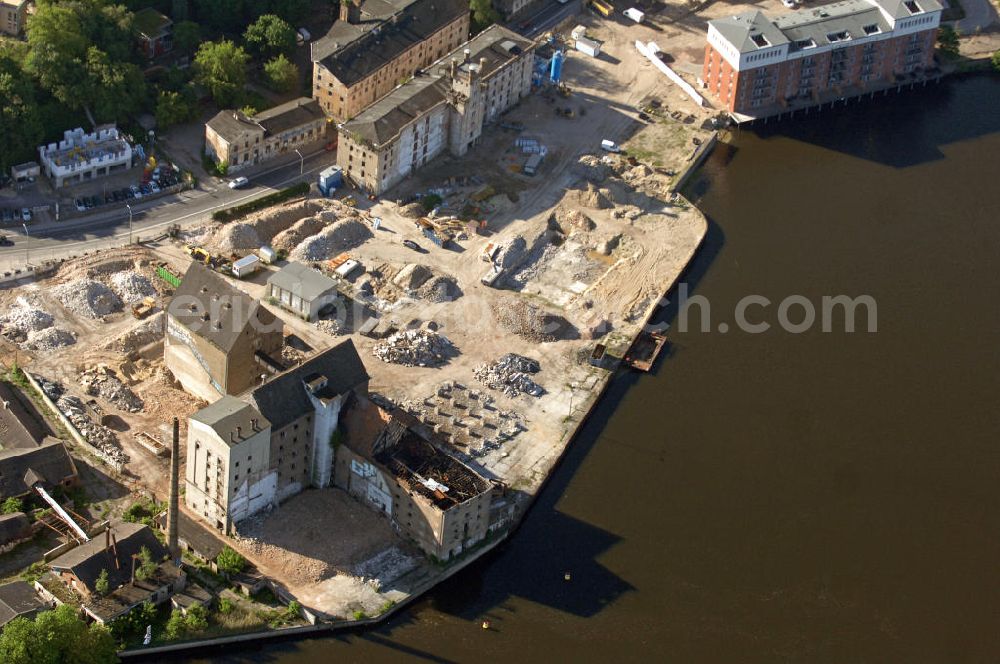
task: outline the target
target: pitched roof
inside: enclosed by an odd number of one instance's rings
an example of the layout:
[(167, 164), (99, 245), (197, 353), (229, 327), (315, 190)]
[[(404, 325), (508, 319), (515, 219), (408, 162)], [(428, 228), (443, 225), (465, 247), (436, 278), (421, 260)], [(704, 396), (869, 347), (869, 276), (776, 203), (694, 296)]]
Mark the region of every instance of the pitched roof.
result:
[[(423, 75), (415, 77), (365, 109), (354, 118), (343, 125), (343, 131), (358, 136), (372, 144), (381, 146), (394, 138), (402, 128), (447, 99), (451, 90), (450, 63), (453, 58), (464, 60), (465, 50), (469, 50), (469, 63), (464, 63), (459, 67), (464, 71), (474, 68), (481, 77), (488, 77), (532, 45), (530, 41), (500, 25), (493, 25), (461, 45), (426, 68)], [(482, 72), (478, 71), (481, 61), (485, 66)]]
[(0, 546), (4, 545), (23, 538), (31, 532), (29, 518), (22, 512), (15, 512), (13, 513), (0, 515)]
[(346, 21), (337, 21), (326, 35), (312, 45), (312, 60), (322, 65), (344, 84), (350, 86), (384, 66), (412, 47), (424, 41), (443, 27), (470, 11), (468, 0), (417, 0), (390, 2), (383, 0), (366, 0), (361, 7), (361, 21), (353, 24)]
[(37, 481), (51, 485), (55, 485), (70, 477), (77, 476), (77, 468), (60, 440), (48, 437), (38, 448), (19, 448), (0, 451), (0, 500), (23, 495), (31, 491), (31, 484)]
[(297, 295), (307, 302), (311, 302), (322, 295), (337, 288), (337, 282), (318, 271), (300, 262), (292, 261), (270, 276), (267, 283)]
[(133, 26), (139, 33), (149, 38), (154, 38), (160, 35), (164, 30), (172, 25), (174, 21), (151, 7), (147, 7), (135, 12), (133, 16)]
[(367, 382), (370, 378), (352, 341), (348, 340), (324, 351), (300, 365), (277, 376), (252, 392), (251, 397), (258, 410), (270, 421), (274, 430), (281, 429), (314, 409), (305, 383), (317, 377), (325, 379), (326, 385), (312, 393), (317, 397), (326, 399), (345, 394)]
[(789, 40), (781, 32), (759, 9), (728, 17), (713, 20), (708, 23), (715, 27), (721, 35), (742, 53), (787, 44)]
[(191, 419), (202, 423), (211, 428), (226, 444), (236, 444), (244, 440), (251, 435), (270, 426), (269, 422), (251, 405), (232, 396), (227, 395), (191, 415)]
[(282, 325), (275, 316), (250, 295), (238, 289), (200, 263), (194, 262), (189, 268), (167, 309), (168, 314), (191, 332), (209, 342), (225, 352), (229, 352), (246, 327), (250, 325), (261, 326), (257, 329), (269, 329), (273, 324)]
[(113, 543), (108, 545), (108, 536), (104, 533), (51, 561), (50, 566), (55, 570), (71, 571), (89, 590), (93, 590), (96, 581), (102, 570), (107, 570), (111, 589), (115, 588), (131, 580), (133, 555), (138, 555), (143, 547), (148, 548), (154, 561), (160, 562), (168, 552), (147, 525), (120, 521), (110, 525)]
[(18, 616), (27, 615), (45, 608), (46, 604), (37, 594), (32, 586), (22, 580), (0, 585), (0, 628)]
[(22, 448), (35, 447), (51, 432), (44, 420), (21, 392), (13, 385), (0, 381), (0, 449)]
[(307, 97), (301, 97), (258, 113), (253, 116), (253, 120), (262, 126), (267, 134), (275, 134), (326, 118), (317, 100)]

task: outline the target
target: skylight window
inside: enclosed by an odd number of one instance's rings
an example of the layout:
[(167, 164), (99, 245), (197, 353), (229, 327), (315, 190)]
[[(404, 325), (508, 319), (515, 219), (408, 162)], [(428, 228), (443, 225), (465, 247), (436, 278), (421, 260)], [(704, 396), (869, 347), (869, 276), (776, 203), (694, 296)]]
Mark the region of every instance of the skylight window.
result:
[(761, 34), (756, 34), (751, 36), (751, 38), (754, 43), (758, 48), (762, 48), (770, 46), (770, 44), (765, 37)]
[(830, 33), (827, 36), (828, 42), (833, 43), (849, 40), (851, 35), (846, 31), (838, 31), (840, 32)]
[(871, 35), (880, 33), (881, 31), (877, 24), (871, 24), (863, 26), (863, 32), (867, 35)]
[(804, 49), (815, 48), (816, 44), (814, 40), (810, 38), (806, 39), (795, 41), (795, 46), (800, 49)]
[(906, 8), (910, 13), (911, 15), (916, 14), (924, 12), (919, 5), (913, 0), (908, 0), (903, 3)]

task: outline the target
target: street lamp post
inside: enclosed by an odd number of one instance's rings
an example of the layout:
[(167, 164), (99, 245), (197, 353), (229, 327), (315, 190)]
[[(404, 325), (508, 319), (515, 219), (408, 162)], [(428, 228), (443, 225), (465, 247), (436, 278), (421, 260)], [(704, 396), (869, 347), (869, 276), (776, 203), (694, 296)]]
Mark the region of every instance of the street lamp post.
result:
[(304, 175), (304, 158), (300, 151), (297, 148), (293, 151), (299, 156), (300, 160), (300, 175)]
[(129, 245), (131, 246), (132, 242), (133, 224), (133, 213), (130, 204), (126, 203), (124, 204), (127, 209), (129, 217)]

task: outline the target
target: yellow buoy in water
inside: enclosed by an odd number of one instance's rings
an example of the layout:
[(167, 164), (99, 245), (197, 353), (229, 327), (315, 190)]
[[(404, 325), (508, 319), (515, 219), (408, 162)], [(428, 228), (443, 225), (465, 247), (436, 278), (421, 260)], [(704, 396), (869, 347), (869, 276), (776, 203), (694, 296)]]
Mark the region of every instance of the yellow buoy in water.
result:
[(490, 621), (488, 620), (483, 620), (482, 625), (482, 629), (486, 630), (490, 629)]
[(568, 582), (571, 581), (571, 574), (568, 572), (567, 571), (564, 575), (564, 580)]

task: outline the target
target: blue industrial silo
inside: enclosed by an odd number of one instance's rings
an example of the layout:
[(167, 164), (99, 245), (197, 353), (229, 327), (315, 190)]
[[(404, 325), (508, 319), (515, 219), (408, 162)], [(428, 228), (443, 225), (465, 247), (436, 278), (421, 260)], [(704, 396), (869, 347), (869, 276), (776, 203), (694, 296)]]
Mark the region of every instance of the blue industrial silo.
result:
[(561, 79), (561, 73), (564, 56), (562, 50), (557, 50), (551, 59), (550, 78), (553, 83), (559, 83)]

